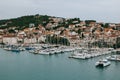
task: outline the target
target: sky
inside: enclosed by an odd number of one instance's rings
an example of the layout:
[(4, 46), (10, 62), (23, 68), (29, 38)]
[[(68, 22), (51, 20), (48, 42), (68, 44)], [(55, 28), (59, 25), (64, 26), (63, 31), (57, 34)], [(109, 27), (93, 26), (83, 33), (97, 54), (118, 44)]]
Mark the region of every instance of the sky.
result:
[(37, 14), (44, 15), (55, 16), (59, 17), (72, 18), (76, 17), (81, 19), (82, 20), (96, 20), (98, 22), (107, 22), (116, 23), (120, 23), (120, 9), (119, 11), (120, 5), (120, 0), (0, 0), (0, 19), (5, 19), (14, 18), (27, 15), (32, 15)]

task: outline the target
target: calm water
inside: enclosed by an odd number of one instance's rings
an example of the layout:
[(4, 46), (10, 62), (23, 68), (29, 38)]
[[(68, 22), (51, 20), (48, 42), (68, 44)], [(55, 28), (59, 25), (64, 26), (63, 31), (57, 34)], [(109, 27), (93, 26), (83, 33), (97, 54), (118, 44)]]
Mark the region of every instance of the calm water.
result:
[(27, 52), (15, 53), (10, 52), (0, 49), (0, 80), (120, 80), (120, 62), (111, 62), (111, 65), (105, 68), (96, 68), (95, 66), (95, 62), (99, 60), (102, 57), (92, 58), (94, 59), (84, 60), (70, 59), (67, 57), (71, 54), (69, 53), (61, 54), (48, 56), (46, 55), (35, 55)]

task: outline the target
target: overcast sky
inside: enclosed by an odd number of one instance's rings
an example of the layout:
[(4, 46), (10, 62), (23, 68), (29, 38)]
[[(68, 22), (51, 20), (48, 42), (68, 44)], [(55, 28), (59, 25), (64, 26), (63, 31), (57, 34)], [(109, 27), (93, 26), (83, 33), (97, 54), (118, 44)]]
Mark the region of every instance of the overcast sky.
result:
[(47, 15), (53, 16), (64, 17), (69, 18), (78, 17), (82, 20), (91, 19), (97, 20), (99, 22), (111, 22), (120, 23), (120, 0), (0, 0), (0, 19), (6, 19), (20, 17), (20, 16), (36, 14)]

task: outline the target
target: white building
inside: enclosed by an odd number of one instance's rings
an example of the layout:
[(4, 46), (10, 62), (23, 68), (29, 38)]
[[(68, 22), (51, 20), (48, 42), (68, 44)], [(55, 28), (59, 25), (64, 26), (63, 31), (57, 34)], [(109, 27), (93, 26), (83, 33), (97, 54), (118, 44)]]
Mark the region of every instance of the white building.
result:
[(24, 41), (24, 43), (28, 44), (35, 43), (37, 42), (36, 38), (32, 38), (28, 39), (30, 38), (25, 38)]
[(38, 42), (45, 42), (45, 38), (46, 39), (44, 36), (40, 36), (38, 39)]
[(3, 37), (3, 43), (13, 45), (13, 44), (17, 44), (17, 37), (13, 37), (5, 36), (7, 37)]

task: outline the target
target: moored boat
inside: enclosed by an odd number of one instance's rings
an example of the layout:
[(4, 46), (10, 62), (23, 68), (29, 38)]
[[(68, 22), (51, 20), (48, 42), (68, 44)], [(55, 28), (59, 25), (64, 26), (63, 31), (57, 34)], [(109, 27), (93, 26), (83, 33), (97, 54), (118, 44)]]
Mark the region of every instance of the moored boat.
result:
[(120, 55), (113, 55), (106, 57), (108, 60), (115, 61), (120, 61)]
[(100, 60), (97, 62), (95, 64), (96, 67), (105, 67), (110, 65), (112, 63), (106, 59), (101, 59), (103, 60)]
[(9, 51), (11, 50), (11, 47), (6, 47), (2, 49)]
[(78, 54), (73, 54), (70, 56), (69, 57), (69, 58), (80, 59), (86, 59), (86, 56), (84, 54), (76, 53)]
[(20, 50), (18, 49), (11, 49), (12, 52), (20, 52)]

